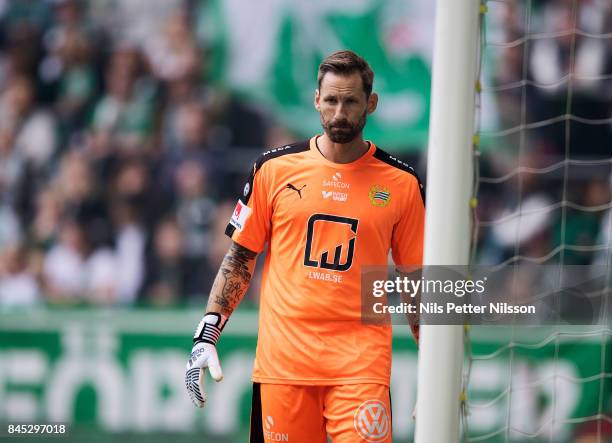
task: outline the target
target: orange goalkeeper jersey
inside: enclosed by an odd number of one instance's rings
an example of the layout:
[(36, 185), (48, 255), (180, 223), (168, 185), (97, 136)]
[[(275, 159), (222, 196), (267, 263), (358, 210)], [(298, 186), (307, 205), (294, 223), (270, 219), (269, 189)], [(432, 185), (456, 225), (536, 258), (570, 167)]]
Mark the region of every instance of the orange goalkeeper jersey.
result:
[(253, 380), (262, 383), (313, 385), (334, 385), (360, 383), (377, 383), (389, 385), (391, 364), (391, 326), (361, 324), (361, 267), (365, 265), (387, 265), (389, 249), (396, 265), (420, 265), (422, 261), (424, 222), (424, 189), (412, 168), (376, 147), (373, 143), (362, 157), (348, 164), (330, 162), (319, 152), (314, 137), (309, 141), (266, 151), (254, 164), (242, 197), (238, 202), (226, 231), (236, 243), (260, 253), (268, 242), (260, 299), (259, 331)]

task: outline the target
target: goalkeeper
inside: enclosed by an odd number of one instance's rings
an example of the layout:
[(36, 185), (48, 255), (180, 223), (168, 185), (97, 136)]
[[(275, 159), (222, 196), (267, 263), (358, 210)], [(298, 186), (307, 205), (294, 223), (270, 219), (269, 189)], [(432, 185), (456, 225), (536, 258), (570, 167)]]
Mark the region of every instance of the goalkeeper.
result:
[[(389, 391), (391, 363), (391, 325), (367, 325), (361, 321), (360, 270), (362, 265), (387, 265), (389, 249), (396, 265), (420, 266), (422, 262), (424, 215), (423, 187), (413, 169), (363, 138), (362, 132), (368, 115), (376, 111), (378, 96), (372, 91), (374, 75), (366, 61), (351, 51), (341, 51), (330, 55), (320, 64), (313, 104), (320, 115), (323, 133), (306, 141), (267, 151), (261, 155), (253, 166), (226, 230), (233, 242), (221, 265), (210, 294), (206, 312), (194, 335), (194, 346), (186, 369), (186, 385), (193, 402), (200, 407), (205, 405), (204, 370), (208, 369), (213, 379), (221, 380), (222, 372), (216, 349), (219, 338), (232, 313), (246, 292), (253, 273), (256, 257), (268, 245), (261, 290), (258, 341), (253, 373), (253, 393), (251, 417), (251, 442), (280, 441), (326, 443), (328, 436), (336, 443), (366, 441), (391, 442), (391, 401)], [(413, 330), (418, 341), (418, 327)]]

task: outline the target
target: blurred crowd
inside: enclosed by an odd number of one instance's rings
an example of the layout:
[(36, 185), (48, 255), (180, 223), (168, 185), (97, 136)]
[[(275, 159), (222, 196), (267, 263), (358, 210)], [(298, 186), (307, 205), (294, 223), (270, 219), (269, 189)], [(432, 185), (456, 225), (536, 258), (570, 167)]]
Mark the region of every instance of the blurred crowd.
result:
[[(200, 306), (230, 241), (222, 234), (251, 161), (267, 146), (278, 146), (296, 140), (262, 109), (211, 83), (211, 46), (199, 30), (204, 1), (94, 0), (0, 0), (0, 305), (33, 304), (170, 305), (193, 301)], [(483, 138), (482, 177), (500, 177), (523, 168), (552, 168), (547, 173), (520, 173), (498, 183), (481, 182), (479, 260), (493, 264), (517, 255), (552, 258), (570, 264), (589, 264), (610, 257), (610, 175), (612, 147), (612, 39), (596, 36), (612, 32), (612, 10), (605, 1), (580, 1), (578, 11), (566, 0), (539, 2), (527, 21), (524, 2), (504, 2), (496, 15), (500, 24), (487, 47), (494, 61), (489, 85), (482, 91), (496, 104), (500, 129), (521, 128)], [(563, 199), (594, 211), (572, 207), (545, 209)], [(555, 32), (555, 38), (522, 39), (528, 33)], [(567, 113), (579, 116), (578, 120), (557, 119)], [(568, 158), (588, 163), (561, 163)], [(574, 33), (574, 14), (581, 34)], [(486, 223), (506, 216), (507, 222)], [(547, 125), (529, 124), (552, 119)], [(571, 64), (572, 82), (567, 76)]]
[(265, 146), (292, 140), (267, 115), (208, 82), (207, 45), (195, 32), (200, 2), (131, 0), (127, 1), (19, 0), (0, 2), (0, 304), (30, 304), (35, 303), (128, 305), (142, 302), (161, 306), (190, 300), (206, 294), (229, 243), (223, 232), (250, 163)]
[(477, 214), (480, 220), (478, 260), (485, 264), (507, 263), (526, 258), (534, 263), (578, 265), (607, 264), (612, 258), (612, 217), (611, 212), (612, 178), (612, 3), (606, 0), (560, 0), (535, 2), (518, 1), (504, 2), (489, 2), (490, 18), (483, 55), (486, 62), (493, 60), (491, 72), (485, 72), (483, 90), (483, 110), (487, 99), (495, 102), (499, 122), (497, 131), (482, 134), (481, 181)]

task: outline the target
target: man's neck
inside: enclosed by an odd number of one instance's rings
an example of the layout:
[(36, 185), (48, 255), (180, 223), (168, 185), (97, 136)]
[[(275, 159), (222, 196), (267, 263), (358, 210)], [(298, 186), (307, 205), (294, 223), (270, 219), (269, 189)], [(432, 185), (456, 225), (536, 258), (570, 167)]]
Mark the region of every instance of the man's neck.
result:
[(341, 164), (350, 163), (358, 159), (368, 151), (370, 144), (363, 140), (361, 134), (349, 143), (344, 144), (336, 143), (329, 139), (328, 134), (324, 134), (316, 139), (317, 148), (326, 159), (332, 162)]

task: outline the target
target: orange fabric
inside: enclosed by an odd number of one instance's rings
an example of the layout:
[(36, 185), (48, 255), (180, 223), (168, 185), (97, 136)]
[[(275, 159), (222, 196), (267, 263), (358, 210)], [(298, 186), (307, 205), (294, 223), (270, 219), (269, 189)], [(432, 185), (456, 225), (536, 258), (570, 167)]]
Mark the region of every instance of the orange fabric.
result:
[(271, 384), (261, 384), (261, 406), (263, 433), (264, 441), (287, 441), (293, 443), (327, 443), (325, 424), (323, 413), (323, 392), (321, 387)]
[(361, 265), (386, 265), (390, 248), (396, 265), (418, 265), (422, 263), (424, 212), (418, 181), (415, 176), (377, 158), (377, 147), (372, 143), (366, 154), (350, 164), (336, 164), (325, 159), (317, 148), (313, 136), (309, 149), (277, 156), (264, 162), (254, 175), (246, 209), (237, 207), (239, 229), (233, 230), (232, 239), (247, 248), (260, 253), (268, 242), (261, 292), (258, 341), (253, 376), (255, 382), (308, 385), (336, 385), (362, 383), (389, 385), (391, 362), (391, 326), (361, 324)]
[(357, 384), (355, 385), (333, 386), (326, 390), (324, 415), (326, 420), (326, 430), (333, 443), (354, 443), (358, 442), (381, 443), (392, 443), (391, 405), (389, 387), (378, 384)]
[(333, 443), (347, 443), (366, 442), (387, 443), (392, 441), (391, 408), (388, 386), (376, 384), (368, 384), (329, 386), (308, 386), (269, 384), (261, 384), (261, 410), (264, 441), (287, 441), (295, 443), (326, 443), (329, 434)]

